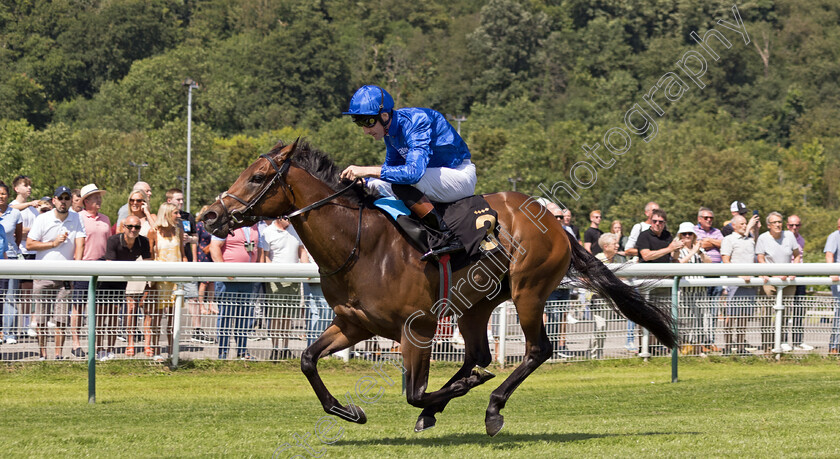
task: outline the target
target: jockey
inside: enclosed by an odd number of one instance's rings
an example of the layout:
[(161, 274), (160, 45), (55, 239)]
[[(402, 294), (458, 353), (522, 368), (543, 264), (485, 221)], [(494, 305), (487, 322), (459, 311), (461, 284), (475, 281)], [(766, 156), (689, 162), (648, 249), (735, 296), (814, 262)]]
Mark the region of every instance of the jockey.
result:
[(381, 166), (349, 166), (340, 174), (343, 179), (365, 178), (366, 185), (385, 196), (393, 196), (403, 201), (428, 229), (430, 251), (423, 256), (423, 260), (464, 249), (462, 242), (447, 226), (430, 201), (449, 203), (474, 195), (477, 180), (475, 167), (470, 160), (470, 152), (465, 142), (440, 112), (426, 108), (405, 108), (394, 110), (394, 100), (388, 92), (376, 85), (366, 85), (357, 90), (350, 102), (349, 110), (343, 114), (352, 116), (355, 123), (376, 140), (384, 139), (386, 147), (385, 163)]

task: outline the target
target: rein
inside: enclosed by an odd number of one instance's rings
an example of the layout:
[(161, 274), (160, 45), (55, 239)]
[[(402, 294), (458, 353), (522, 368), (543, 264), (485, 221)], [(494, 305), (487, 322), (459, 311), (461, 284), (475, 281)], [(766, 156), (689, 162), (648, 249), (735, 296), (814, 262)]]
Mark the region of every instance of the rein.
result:
[(322, 278), (328, 277), (333, 275), (341, 271), (348, 266), (353, 259), (357, 254), (360, 242), (362, 223), (362, 216), (363, 206), (360, 205), (359, 210), (358, 228), (354, 246), (352, 250), (343, 264), (338, 268), (326, 274), (321, 271), (319, 266), (319, 273)]
[[(354, 246), (344, 263), (338, 268), (330, 272), (325, 274), (319, 269), (319, 273), (322, 278), (331, 276), (341, 271), (348, 266), (357, 253), (359, 247), (361, 235), (363, 205), (359, 205), (359, 216), (357, 228), (357, 233)], [(302, 214), (311, 210), (319, 208), (325, 205), (340, 195), (347, 191), (361, 179), (357, 178), (346, 187), (325, 198), (282, 217), (288, 219)]]
[(314, 209), (320, 208), (348, 190), (360, 180), (357, 177), (354, 181), (344, 188), (327, 197), (305, 207), (286, 215), (280, 217), (286, 219), (297, 216), (304, 213)]
[[(290, 167), (291, 161), (285, 161), (280, 167), (267, 153), (259, 156), (266, 159), (274, 169), (277, 174), (268, 182), (264, 186), (254, 198), (247, 202), (235, 195), (225, 192), (219, 197), (219, 201), (224, 211), (234, 223), (239, 224), (246, 222), (257, 222), (271, 218), (251, 215), (254, 206), (258, 204), (281, 177), (287, 173)], [(325, 205), (347, 191), (361, 179), (357, 178), (347, 186), (327, 197), (279, 218), (288, 219), (321, 207)], [(361, 236), (363, 205), (360, 205), (357, 233), (353, 249), (343, 264), (337, 269), (325, 274), (320, 271), (322, 277), (329, 277), (339, 272), (348, 266), (358, 252)], [(244, 205), (243, 209), (228, 210), (224, 202), (224, 197), (229, 197)], [(291, 188), (288, 184), (284, 184), (284, 193)]]

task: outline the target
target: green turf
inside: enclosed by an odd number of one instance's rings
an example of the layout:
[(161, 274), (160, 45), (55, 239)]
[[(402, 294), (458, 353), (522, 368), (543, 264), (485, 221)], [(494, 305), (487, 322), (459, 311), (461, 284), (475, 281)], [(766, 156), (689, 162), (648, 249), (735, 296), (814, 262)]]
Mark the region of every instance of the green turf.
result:
[[(665, 359), (652, 362), (629, 361), (544, 365), (519, 388), (503, 411), (507, 425), (495, 439), (484, 434), (484, 413), (490, 392), (511, 370), (496, 370), (500, 376), (450, 404), (434, 429), (418, 434), (412, 431), (419, 410), (408, 405), (400, 394), (397, 370), (387, 371), (397, 382), (390, 388), (369, 363), (342, 364), (335, 361), (322, 363), (322, 376), (334, 395), (342, 400), (361, 377), (372, 376), (385, 385), (380, 400), (363, 405), (369, 419), (366, 425), (324, 421), (322, 437), (341, 437), (326, 446), (312, 434), (325, 414), (295, 362), (286, 364), (194, 362), (174, 373), (164, 367), (134, 362), (110, 362), (99, 367), (97, 404), (87, 404), (86, 366), (78, 365), (35, 364), (5, 367), (0, 376), (0, 435), (3, 457), (79, 456), (160, 457), (232, 456), (269, 457), (286, 443), (295, 444), (295, 437), (309, 436), (311, 453), (301, 448), (287, 449), (276, 457), (392, 457), (662, 457), (780, 457), (840, 457), (840, 365), (837, 360), (813, 357), (798, 361), (769, 362), (760, 359), (685, 361), (680, 367), (680, 383), (671, 384), (669, 362)], [(455, 371), (452, 364), (436, 364), (431, 384), (435, 389)]]

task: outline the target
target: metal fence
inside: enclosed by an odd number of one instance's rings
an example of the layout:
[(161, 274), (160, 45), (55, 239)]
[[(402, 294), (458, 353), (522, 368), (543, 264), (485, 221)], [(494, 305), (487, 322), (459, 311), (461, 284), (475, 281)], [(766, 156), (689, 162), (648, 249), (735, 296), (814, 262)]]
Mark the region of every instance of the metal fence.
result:
[[(299, 294), (267, 294), (263, 283), (246, 284), (251, 291), (217, 293), (211, 281), (199, 292), (198, 283), (153, 282), (140, 289), (96, 289), (95, 347), (98, 360), (123, 359), (146, 359), (164, 361), (177, 353), (179, 359), (221, 359), (280, 360), (295, 358), (325, 330), (334, 316), (315, 284), (306, 284)], [(840, 332), (840, 303), (830, 295), (782, 296), (779, 311), (776, 296), (744, 296), (710, 295), (705, 286), (680, 289), (678, 319), (682, 355), (773, 355), (783, 353), (828, 353), (831, 335)], [(85, 360), (89, 349), (88, 333), (87, 286), (59, 281), (46, 286), (37, 284), (35, 289), (0, 290), (5, 302), (0, 353), (1, 361)], [(569, 361), (647, 357), (667, 354), (666, 348), (657, 345), (642, 328), (625, 319), (587, 291), (576, 290), (569, 301), (553, 301), (546, 304), (545, 324), (554, 349), (553, 360)], [(507, 301), (495, 310), (488, 325), (488, 341), (495, 361), (507, 363), (521, 362), (526, 347), (514, 305)], [(432, 360), (463, 361), (464, 341), (451, 318), (441, 319), (432, 349)], [(397, 358), (400, 344), (385, 338), (372, 338), (349, 349), (342, 357), (362, 359)], [(659, 302), (671, 302), (671, 297), (659, 297)]]
[[(298, 357), (304, 348), (321, 334), (333, 317), (318, 288), (316, 267), (309, 265), (124, 262), (49, 262), (0, 260), (0, 278), (60, 279), (28, 285), (20, 280), (3, 290), (4, 305), (0, 361), (27, 361), (88, 358), (92, 366), (91, 352), (102, 360), (119, 359), (170, 360), (176, 366), (180, 358), (281, 360)], [(646, 287), (669, 287), (677, 283), (681, 288), (675, 311), (684, 354), (774, 355), (810, 352), (829, 353), (829, 340), (837, 340), (840, 326), (840, 305), (834, 297), (826, 295), (784, 296), (782, 287), (835, 284), (824, 276), (770, 281), (780, 289), (776, 296), (748, 295), (709, 295), (706, 287), (727, 285), (741, 288), (763, 284), (761, 278), (685, 278), (681, 276), (757, 275), (834, 275), (840, 272), (836, 264), (750, 265), (713, 265), (623, 266), (617, 273), (626, 277), (673, 276), (674, 280), (661, 280)], [(628, 322), (586, 291), (575, 291), (571, 300), (547, 303), (545, 321), (556, 360), (607, 359), (666, 355), (646, 331)], [(506, 303), (495, 310), (488, 326), (488, 339), (494, 359), (505, 364), (521, 361), (525, 344), (513, 305)], [(441, 319), (432, 352), (433, 360), (462, 361), (464, 343), (451, 318)], [(343, 358), (377, 359), (398, 356), (399, 343), (376, 337), (339, 354)], [(291, 295), (264, 288), (266, 281), (294, 283), (305, 282), (303, 290)], [(198, 282), (221, 280), (231, 287), (225, 292), (197, 288)], [(88, 279), (100, 282), (89, 289)], [(661, 301), (671, 303), (673, 298), (662, 296)], [(234, 280), (253, 284), (230, 284)]]

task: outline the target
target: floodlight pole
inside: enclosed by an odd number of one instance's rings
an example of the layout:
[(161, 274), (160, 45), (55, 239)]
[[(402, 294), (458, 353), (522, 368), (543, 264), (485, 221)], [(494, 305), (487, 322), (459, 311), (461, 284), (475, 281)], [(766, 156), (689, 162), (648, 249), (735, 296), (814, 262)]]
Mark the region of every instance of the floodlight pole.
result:
[(461, 134), (461, 122), (466, 121), (467, 119), (464, 115), (459, 116), (455, 116), (447, 114), (447, 117), (451, 120), (457, 122), (457, 125), (456, 130), (459, 135)]
[(132, 162), (134, 161), (129, 161), (129, 165), (138, 169), (138, 176), (137, 181), (140, 182), (141, 180), (141, 172), (142, 168), (147, 167), (150, 165), (146, 162), (144, 162), (139, 164)]
[(185, 192), (186, 202), (186, 212), (190, 212), (191, 208), (190, 204), (191, 200), (191, 120), (192, 116), (191, 112), (192, 100), (192, 90), (199, 87), (197, 83), (189, 77), (183, 81), (182, 85), (188, 87), (188, 114), (187, 143), (187, 157), (186, 180), (186, 188)]

